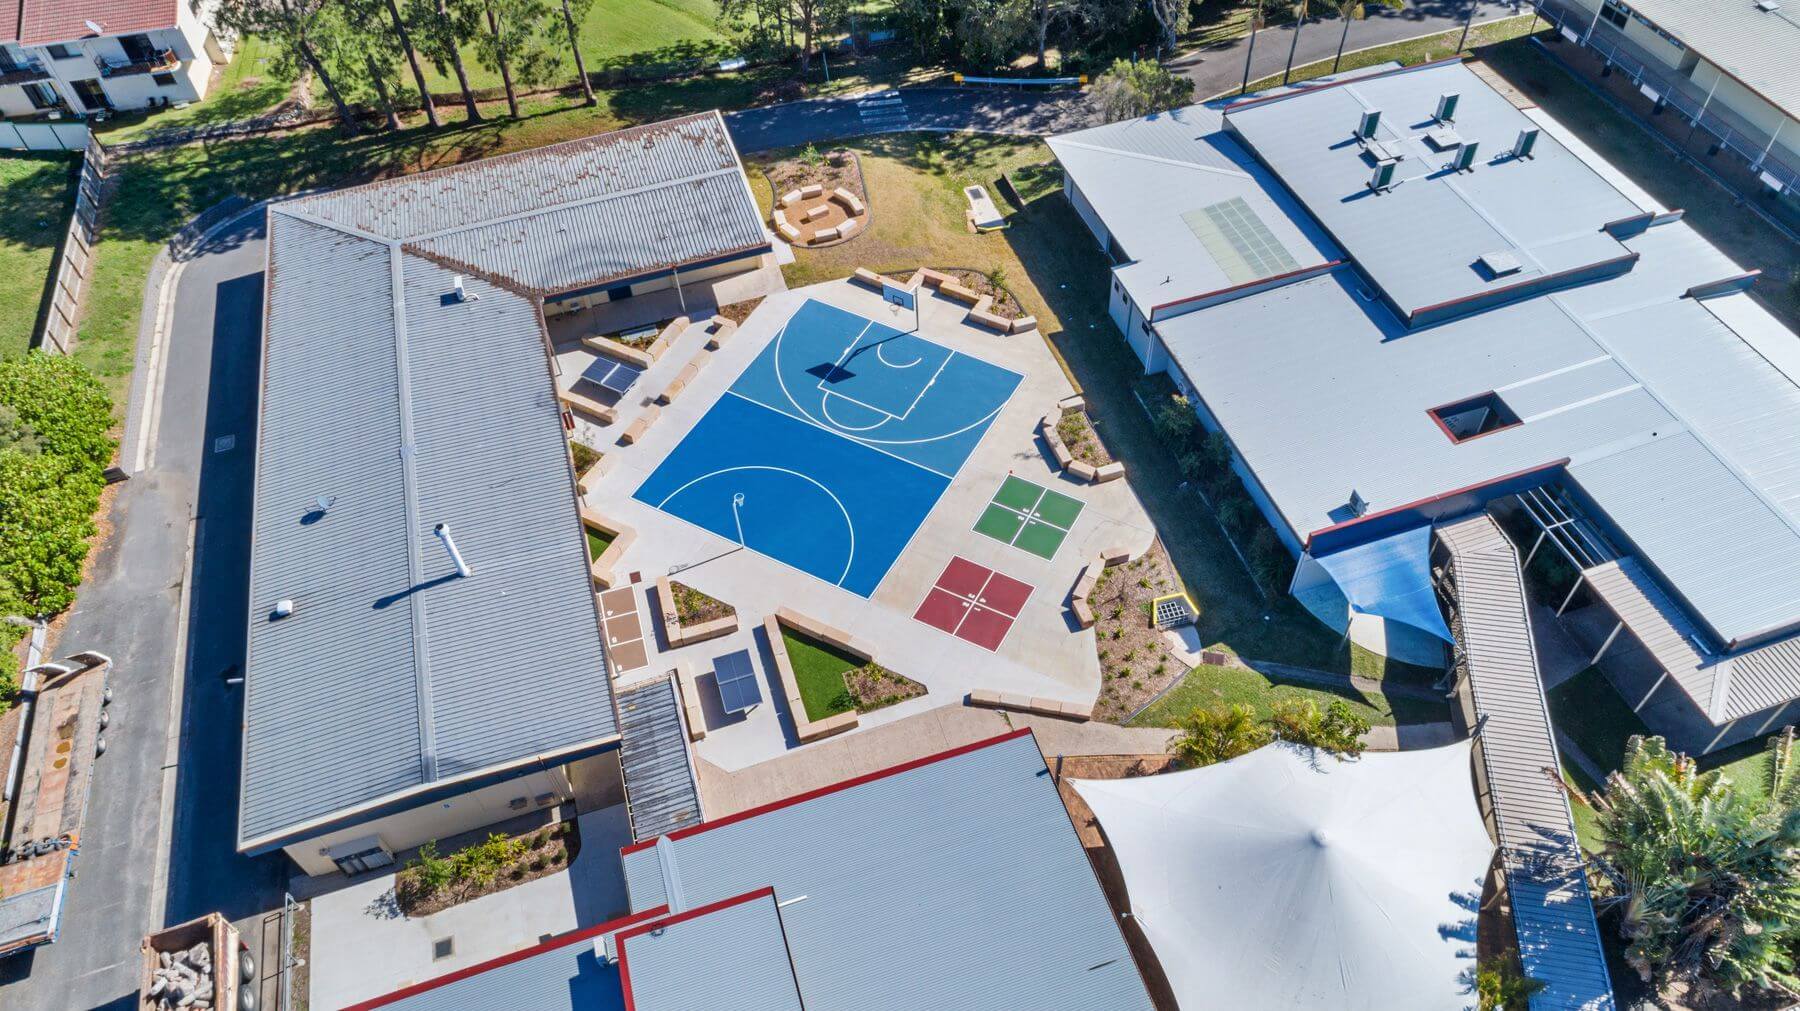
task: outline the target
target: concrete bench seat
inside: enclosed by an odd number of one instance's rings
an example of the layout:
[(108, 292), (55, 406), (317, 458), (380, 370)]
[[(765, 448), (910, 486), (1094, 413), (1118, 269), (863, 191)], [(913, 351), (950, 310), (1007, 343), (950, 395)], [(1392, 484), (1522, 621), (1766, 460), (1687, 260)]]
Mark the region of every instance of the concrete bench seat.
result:
[(846, 220), (838, 225), (837, 228), (840, 237), (846, 238), (853, 234), (859, 230), (860, 224), (858, 220), (852, 218)]
[(629, 364), (641, 369), (647, 369), (654, 363), (654, 357), (648, 350), (635, 348), (608, 337), (585, 337), (580, 341), (584, 347), (596, 354)]
[(1011, 324), (1011, 333), (1017, 334), (1032, 331), (1037, 329), (1037, 322), (1034, 316), (1026, 315), (1014, 319)]
[(803, 220), (810, 221), (830, 214), (830, 207), (826, 204), (819, 204), (807, 209), (803, 215)]
[(853, 280), (879, 291), (892, 280), (865, 267), (857, 267), (852, 276)]
[(736, 331), (737, 324), (721, 315), (714, 315), (709, 322), (710, 332), (709, 337), (704, 346), (707, 350), (718, 351)]
[(834, 189), (830, 199), (840, 204), (852, 217), (864, 214), (865, 208), (861, 200), (842, 187)]
[(830, 227), (817, 230), (814, 234), (813, 241), (820, 242), (835, 240), (840, 237), (840, 229), (836, 227)]
[(788, 191), (788, 192), (782, 195), (780, 202), (783, 206), (790, 207), (799, 203), (802, 199), (802, 195), (799, 189)]
[(778, 230), (782, 237), (788, 242), (796, 244), (801, 242), (801, 233), (797, 228), (790, 224), (784, 223), (778, 226)]
[(616, 418), (616, 409), (572, 390), (559, 392), (558, 397), (561, 402), (570, 409), (596, 419), (606, 426), (612, 424)]
[(632, 445), (641, 440), (648, 430), (658, 419), (660, 415), (660, 407), (653, 404), (646, 407), (624, 430), (618, 438), (619, 444), (627, 446)]
[(1002, 334), (1010, 332), (1011, 321), (991, 312), (983, 310), (972, 310), (967, 314), (967, 319), (974, 324), (986, 327)]
[(822, 196), (824, 191), (822, 184), (810, 184), (801, 188), (799, 192), (801, 199), (813, 199)]
[(1034, 697), (1029, 697), (1013, 693), (1001, 693), (986, 689), (974, 689), (968, 693), (966, 701), (971, 707), (1000, 709), (1068, 719), (1079, 722), (1089, 721), (1092, 717), (1092, 705)]
[(939, 293), (955, 300), (971, 306), (976, 306), (982, 297), (974, 291), (958, 282), (952, 281), (947, 281), (938, 286)]
[(783, 209), (777, 206), (772, 212), (771, 219), (778, 228), (790, 223)]

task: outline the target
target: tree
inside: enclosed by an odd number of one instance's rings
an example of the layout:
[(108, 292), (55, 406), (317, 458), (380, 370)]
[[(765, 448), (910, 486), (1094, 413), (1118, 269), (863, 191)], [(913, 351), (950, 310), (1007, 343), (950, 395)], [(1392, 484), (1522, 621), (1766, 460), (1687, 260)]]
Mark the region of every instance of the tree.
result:
[(308, 68), (325, 88), (346, 131), (356, 133), (357, 125), (351, 110), (323, 58), (341, 41), (343, 25), (334, 5), (326, 0), (227, 0), (216, 9), (214, 16), (218, 25), (234, 36), (257, 35), (276, 46), (278, 70), (291, 74), (302, 66)]
[(1094, 92), (1104, 117), (1108, 122), (1139, 117), (1172, 109), (1185, 104), (1191, 99), (1194, 87), (1192, 80), (1174, 74), (1161, 65), (1151, 61), (1131, 62), (1120, 58), (1095, 83)]
[(1228, 707), (1196, 708), (1180, 719), (1177, 725), (1180, 732), (1170, 745), (1178, 763), (1187, 767), (1199, 767), (1223, 762), (1258, 749), (1271, 740), (1270, 731), (1256, 722), (1253, 710), (1247, 705), (1237, 704)]
[(808, 72), (816, 40), (824, 33), (833, 29), (844, 20), (850, 9), (850, 0), (791, 0), (788, 17), (791, 26), (799, 30), (802, 38), (801, 45), (802, 73)]
[(1147, 0), (1149, 12), (1160, 28), (1159, 51), (1170, 52), (1176, 48), (1180, 36), (1187, 31), (1191, 23), (1191, 0)]
[(1332, 700), (1322, 714), (1312, 699), (1297, 697), (1280, 700), (1274, 704), (1269, 722), (1274, 736), (1278, 739), (1311, 747), (1341, 755), (1360, 756), (1366, 748), (1361, 739), (1370, 729), (1370, 721), (1355, 712), (1342, 700)]
[(1296, 20), (1291, 38), (1290, 47), (1282, 83), (1285, 87), (1289, 82), (1297, 47), (1298, 39), (1310, 12), (1310, 4), (1313, 0), (1298, 0), (1293, 5), (1293, 9)]
[(111, 398), (91, 372), (71, 358), (35, 352), (21, 357), (0, 359), (0, 409), (8, 412), (0, 417), (13, 419), (1, 423), (15, 432), (14, 441), (27, 434), (37, 450), (50, 454), (73, 457), (97, 469), (105, 467), (113, 453)]
[(1528, 1011), (1530, 997), (1545, 988), (1544, 982), (1524, 975), (1508, 960), (1496, 963), (1484, 963), (1478, 968), (1475, 979), (1480, 1011)]
[[(1343, 27), (1331, 73), (1337, 73), (1347, 40), (1348, 29), (1352, 19), (1365, 19), (1367, 3), (1363, 0), (1332, 0), (1343, 23)], [(1396, 10), (1404, 9), (1406, 0), (1367, 0), (1381, 7)]]
[(1772, 761), (1769, 796), (1742, 790), (1718, 772), (1700, 773), (1692, 759), (1669, 749), (1660, 737), (1633, 737), (1628, 743), (1621, 769), (1613, 773), (1595, 803), (1606, 842), (1596, 860), (1603, 888), (1602, 909), (1617, 910), (1626, 963), (1660, 990), (1676, 982), (1688, 983), (1701, 994), (1714, 990), (1737, 996), (1747, 987), (1800, 987), (1789, 948), (1800, 938), (1800, 807), (1800, 781), (1785, 758), (1792, 736), (1774, 739), (1784, 753)]
[(383, 0), (386, 10), (420, 93), (421, 106), (426, 115), (430, 127), (440, 127), (441, 122), (432, 99), (428, 81), (423, 69), (421, 60), (396, 0)]
[(395, 72), (393, 39), (389, 34), (384, 0), (337, 0), (338, 14), (344, 19), (347, 29), (336, 54), (341, 81), (367, 83), (374, 93), (389, 130), (396, 131), (403, 127), (386, 79)]
[(1032, 18), (1031, 0), (964, 0), (957, 28), (958, 49), (961, 56), (969, 65), (985, 69), (1006, 62), (1031, 30)]
[(585, 66), (585, 62), (581, 52), (577, 24), (584, 20), (594, 0), (561, 0), (560, 4), (563, 23), (583, 95), (584, 104), (591, 107), (597, 105), (597, 99)]
[(464, 42), (481, 35), (472, 3), (460, 2), (453, 10), (447, 0), (407, 0), (413, 23), (422, 26), (421, 38), (426, 52), (441, 71), (446, 64), (452, 69), (464, 101), (466, 122), (478, 122), (483, 119), (469, 82), (461, 51)]
[(543, 30), (551, 12), (548, 0), (482, 0), (487, 29), (477, 48), (478, 58), (487, 69), (497, 71), (501, 77), (510, 115), (516, 119), (520, 113), (516, 85), (521, 82), (529, 86), (539, 86), (550, 82), (554, 77), (555, 60), (542, 44)]

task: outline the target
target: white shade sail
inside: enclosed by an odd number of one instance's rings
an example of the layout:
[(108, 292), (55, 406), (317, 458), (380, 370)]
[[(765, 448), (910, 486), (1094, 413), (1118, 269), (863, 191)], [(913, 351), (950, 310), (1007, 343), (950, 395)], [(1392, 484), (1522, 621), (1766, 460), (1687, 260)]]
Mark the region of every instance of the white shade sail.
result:
[(1475, 924), (1484, 878), (1494, 849), (1477, 807), (1471, 778), (1470, 741), (1431, 750), (1369, 754), (1353, 762), (1279, 743), (1219, 765), (1156, 776), (1116, 780), (1070, 780), (1099, 820), (1121, 867), (1134, 911), (1183, 1009), (1298, 1009), (1436, 1011), (1474, 1006)]

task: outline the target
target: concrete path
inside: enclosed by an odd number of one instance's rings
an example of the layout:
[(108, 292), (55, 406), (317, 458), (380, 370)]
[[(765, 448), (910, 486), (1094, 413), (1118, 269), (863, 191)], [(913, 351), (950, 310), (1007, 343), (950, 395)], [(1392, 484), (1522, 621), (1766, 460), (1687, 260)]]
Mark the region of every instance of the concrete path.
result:
[(1162, 729), (1136, 729), (1098, 723), (1081, 723), (949, 704), (890, 723), (838, 737), (734, 773), (697, 758), (703, 811), (711, 820), (1008, 732), (1023, 725), (1031, 728), (1045, 755), (1134, 754), (1162, 754), (1174, 732)]
[(1410, 751), (1444, 746), (1462, 739), (1454, 724), (1447, 722), (1416, 724), (1400, 726), (1375, 726), (1361, 739), (1369, 751)]
[[(1460, 29), (1469, 11), (1468, 0), (1411, 0), (1402, 11), (1369, 5), (1366, 19), (1351, 23), (1345, 53)], [(1197, 101), (1237, 92), (1244, 79), (1246, 53), (1251, 47), (1247, 35), (1212, 47), (1185, 53), (1167, 62), (1169, 67), (1194, 81)], [(1253, 81), (1283, 72), (1296, 29), (1291, 25), (1281, 25), (1257, 33), (1249, 78)], [(1345, 26), (1333, 16), (1323, 20), (1310, 19), (1301, 29), (1293, 64), (1296, 68), (1315, 61), (1333, 59)], [(1530, 11), (1529, 5), (1479, 0), (1476, 23)]]

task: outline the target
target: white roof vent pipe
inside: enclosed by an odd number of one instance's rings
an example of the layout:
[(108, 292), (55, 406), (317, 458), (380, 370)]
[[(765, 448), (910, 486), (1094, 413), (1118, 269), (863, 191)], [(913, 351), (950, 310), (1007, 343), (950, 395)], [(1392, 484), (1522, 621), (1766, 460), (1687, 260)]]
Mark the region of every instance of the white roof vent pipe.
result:
[(439, 523), (434, 528), (434, 533), (442, 543), (451, 561), (455, 567), (459, 577), (467, 578), (472, 575), (472, 570), (465, 560), (454, 542), (450, 529), (447, 524)]

